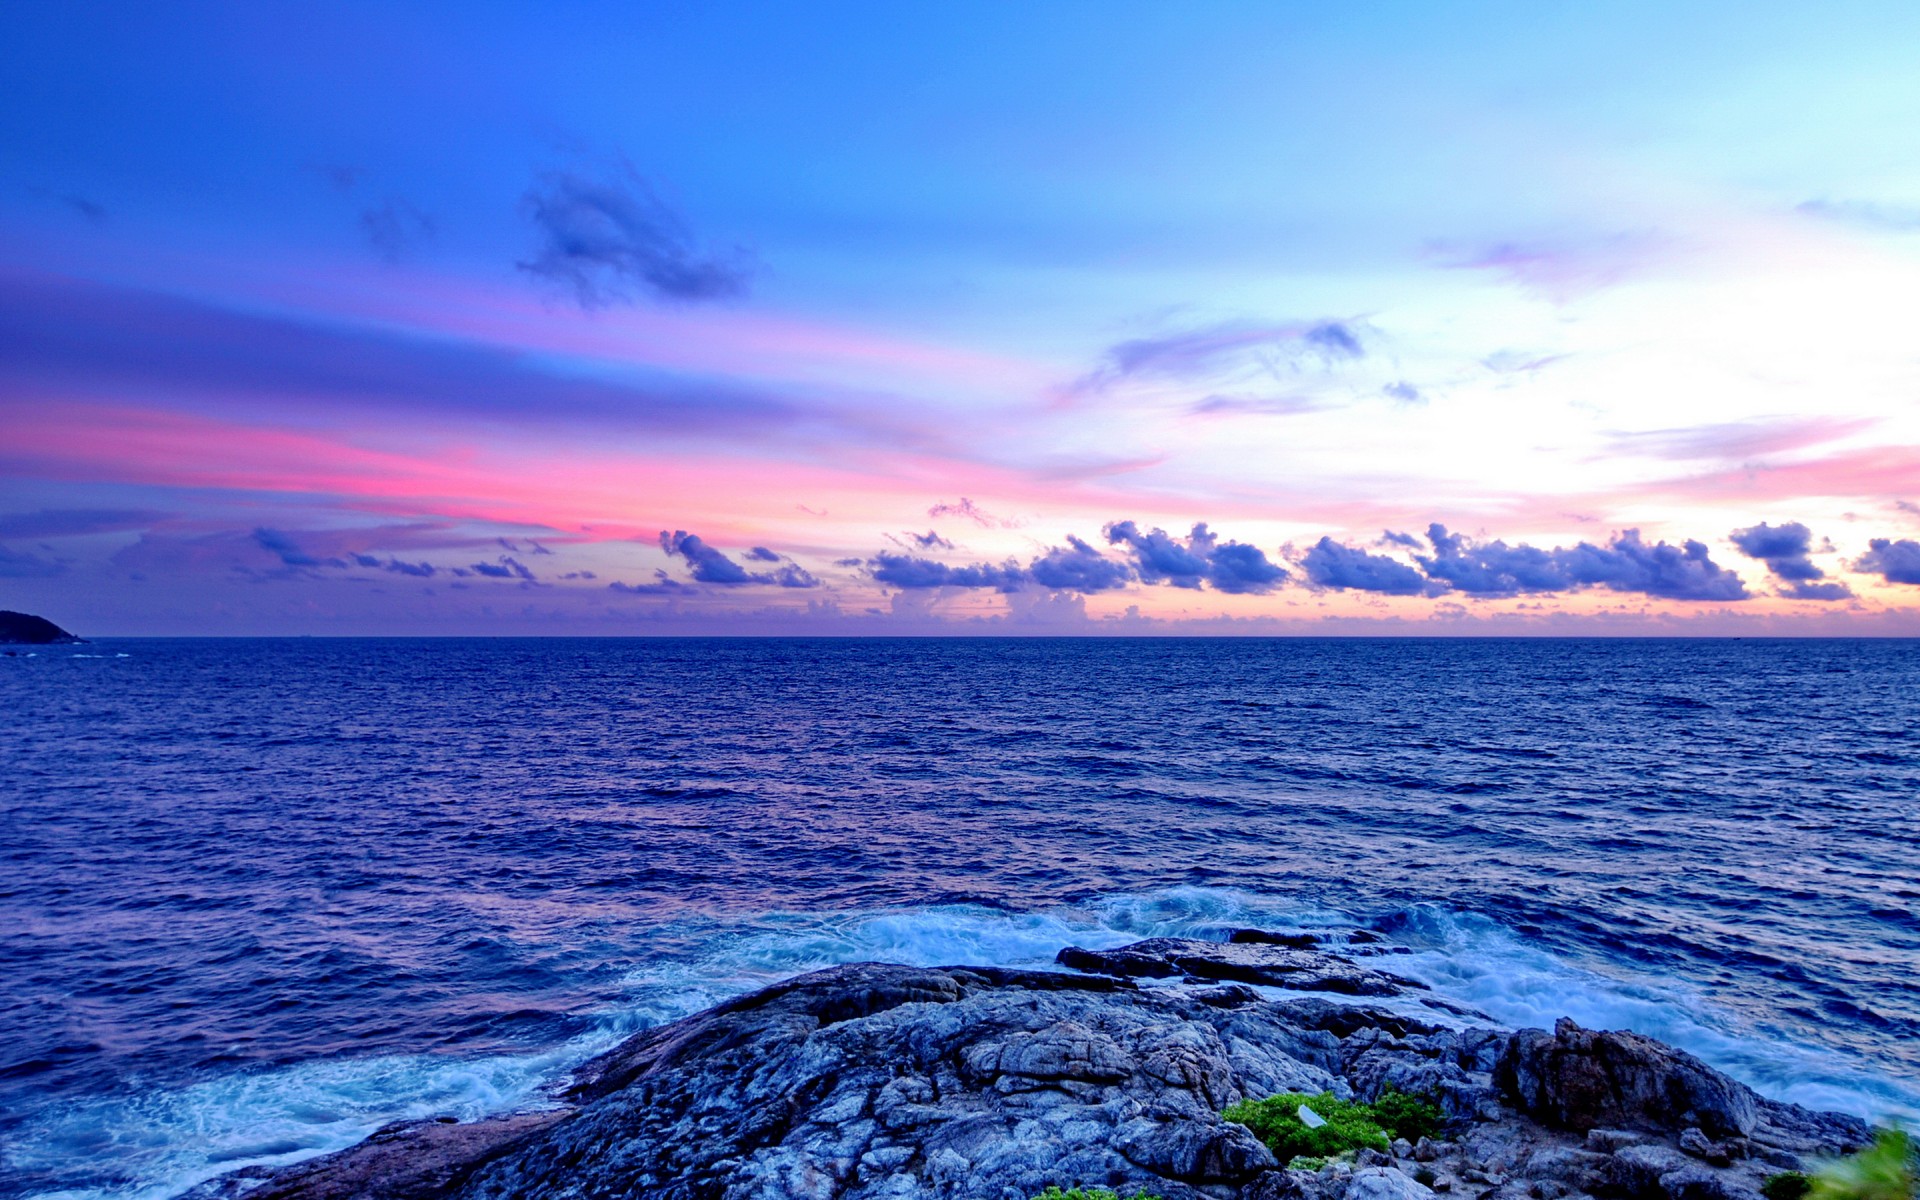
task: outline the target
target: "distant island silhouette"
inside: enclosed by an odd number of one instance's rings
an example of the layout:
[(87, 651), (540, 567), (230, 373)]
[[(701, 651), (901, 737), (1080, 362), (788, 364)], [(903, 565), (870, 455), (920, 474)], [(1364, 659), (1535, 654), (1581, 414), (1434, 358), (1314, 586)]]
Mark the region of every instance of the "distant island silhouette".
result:
[(33, 645), (82, 643), (84, 639), (70, 633), (43, 617), (19, 612), (0, 610), (0, 644), (26, 644)]

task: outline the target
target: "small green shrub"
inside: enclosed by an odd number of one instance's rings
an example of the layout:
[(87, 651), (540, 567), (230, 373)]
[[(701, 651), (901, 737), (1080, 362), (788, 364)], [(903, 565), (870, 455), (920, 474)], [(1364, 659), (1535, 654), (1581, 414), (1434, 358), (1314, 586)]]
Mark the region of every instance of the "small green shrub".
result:
[[(1245, 1125), (1284, 1163), (1299, 1156), (1329, 1157), (1345, 1151), (1369, 1148), (1386, 1151), (1390, 1138), (1374, 1118), (1371, 1106), (1343, 1101), (1327, 1091), (1313, 1097), (1299, 1093), (1285, 1093), (1259, 1100), (1240, 1101), (1224, 1110), (1223, 1119)], [(1309, 1128), (1296, 1114), (1303, 1105), (1327, 1122), (1318, 1128)]]
[(1811, 1189), (1811, 1182), (1808, 1176), (1798, 1171), (1787, 1171), (1771, 1175), (1763, 1183), (1761, 1191), (1766, 1200), (1802, 1200)]
[[(1303, 1157), (1321, 1159), (1363, 1148), (1386, 1150), (1394, 1137), (1415, 1141), (1437, 1134), (1444, 1119), (1438, 1105), (1428, 1097), (1404, 1093), (1388, 1087), (1372, 1105), (1341, 1101), (1328, 1092), (1313, 1096), (1288, 1092), (1256, 1101), (1242, 1101), (1223, 1111), (1223, 1118), (1247, 1126), (1284, 1162)], [(1320, 1128), (1308, 1128), (1296, 1115), (1302, 1104), (1328, 1121)], [(1317, 1162), (1309, 1170), (1324, 1164)]]
[(1311, 1171), (1317, 1172), (1327, 1165), (1328, 1160), (1323, 1157), (1301, 1155), (1295, 1157), (1284, 1164), (1289, 1169)]
[(1884, 1129), (1878, 1134), (1873, 1145), (1853, 1155), (1827, 1162), (1811, 1178), (1808, 1200), (1914, 1200), (1916, 1193), (1916, 1172), (1915, 1149), (1907, 1134), (1899, 1129)]
[[(1056, 1185), (1051, 1185), (1031, 1200), (1123, 1200), (1118, 1194), (1110, 1189), (1096, 1187), (1092, 1188), (1075, 1187), (1064, 1191)], [(1139, 1191), (1125, 1200), (1162, 1200), (1156, 1195), (1152, 1195), (1143, 1191)]]
[(1434, 1137), (1439, 1131), (1443, 1118), (1440, 1108), (1429, 1097), (1401, 1092), (1389, 1086), (1370, 1107), (1375, 1121), (1393, 1137), (1403, 1138), (1411, 1142), (1417, 1142), (1423, 1137)]

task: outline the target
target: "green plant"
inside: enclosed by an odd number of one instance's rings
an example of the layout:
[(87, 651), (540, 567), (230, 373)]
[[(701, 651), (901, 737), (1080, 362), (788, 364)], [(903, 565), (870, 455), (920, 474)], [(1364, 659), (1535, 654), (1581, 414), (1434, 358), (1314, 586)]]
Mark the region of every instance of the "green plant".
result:
[(1434, 1137), (1439, 1131), (1444, 1116), (1437, 1104), (1428, 1096), (1405, 1093), (1388, 1086), (1370, 1107), (1375, 1121), (1392, 1136), (1416, 1142), (1423, 1137)]
[(1311, 1171), (1317, 1172), (1326, 1166), (1328, 1160), (1323, 1157), (1301, 1155), (1290, 1160), (1285, 1164), (1288, 1169)]
[[(1328, 1092), (1313, 1096), (1288, 1092), (1256, 1101), (1243, 1101), (1224, 1110), (1223, 1119), (1246, 1125), (1285, 1163), (1301, 1158), (1320, 1159), (1363, 1148), (1386, 1150), (1394, 1137), (1415, 1141), (1436, 1135), (1444, 1118), (1439, 1107), (1430, 1097), (1401, 1092), (1388, 1086), (1372, 1105), (1341, 1101)], [(1311, 1129), (1297, 1115), (1302, 1104), (1327, 1122)], [(1317, 1169), (1323, 1163), (1317, 1162), (1305, 1169)]]
[(1786, 1171), (1771, 1175), (1762, 1183), (1761, 1191), (1766, 1200), (1802, 1200), (1811, 1189), (1811, 1180), (1804, 1173), (1796, 1171)]
[[(1122, 1200), (1118, 1193), (1106, 1188), (1083, 1188), (1077, 1186), (1064, 1191), (1056, 1185), (1050, 1185), (1042, 1192), (1031, 1200)], [(1160, 1200), (1160, 1197), (1139, 1190), (1126, 1200)]]
[[(1259, 1100), (1240, 1101), (1224, 1110), (1223, 1119), (1245, 1125), (1268, 1146), (1279, 1160), (1285, 1163), (1299, 1156), (1326, 1157), (1361, 1148), (1388, 1149), (1390, 1138), (1375, 1119), (1371, 1106), (1340, 1100), (1328, 1091), (1312, 1096), (1300, 1093), (1284, 1093)], [(1302, 1105), (1325, 1120), (1319, 1127), (1310, 1127), (1297, 1116)]]
[(1882, 1129), (1872, 1145), (1853, 1155), (1827, 1162), (1812, 1177), (1808, 1200), (1914, 1200), (1916, 1193), (1915, 1149), (1907, 1133), (1898, 1129)]

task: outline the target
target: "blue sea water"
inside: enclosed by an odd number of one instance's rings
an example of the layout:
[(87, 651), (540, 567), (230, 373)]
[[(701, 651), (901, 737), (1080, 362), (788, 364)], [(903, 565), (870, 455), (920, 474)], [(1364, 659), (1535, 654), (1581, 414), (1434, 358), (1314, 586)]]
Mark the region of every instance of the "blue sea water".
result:
[(1920, 1109), (1920, 644), (1894, 641), (978, 640), (297, 640), (114, 640), (0, 659), (0, 1193), (163, 1198), (240, 1164), (287, 1162), (352, 1143), (390, 1119), (535, 1107), (572, 1065), (630, 1032), (790, 974), (840, 961), (1043, 964), (1064, 944), (1111, 945), (1162, 932), (1215, 937), (1236, 926), (1379, 930), (1404, 951), (1394, 966), (1498, 1022), (1633, 1027), (1685, 1047), (1772, 1095), (1876, 1117)]

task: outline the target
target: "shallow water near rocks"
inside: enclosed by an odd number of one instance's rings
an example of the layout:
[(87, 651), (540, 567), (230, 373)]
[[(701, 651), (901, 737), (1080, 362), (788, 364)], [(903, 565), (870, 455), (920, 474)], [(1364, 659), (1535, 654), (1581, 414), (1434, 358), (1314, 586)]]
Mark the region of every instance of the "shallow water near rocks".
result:
[(1237, 925), (1384, 932), (1396, 970), (1501, 1023), (1632, 1027), (1691, 1050), (1773, 1096), (1874, 1116), (1920, 1110), (1920, 826), (1920, 644), (1884, 641), (1319, 641), (301, 640), (119, 640), (0, 661), (0, 779), (0, 1192), (164, 1197), (238, 1164), (286, 1161), (345, 1145), (398, 1116), (479, 1114), (542, 1103), (544, 1086), (626, 1033), (800, 971), (840, 961), (1044, 964), (1064, 945), (1111, 946), (1151, 935), (1221, 936)]

